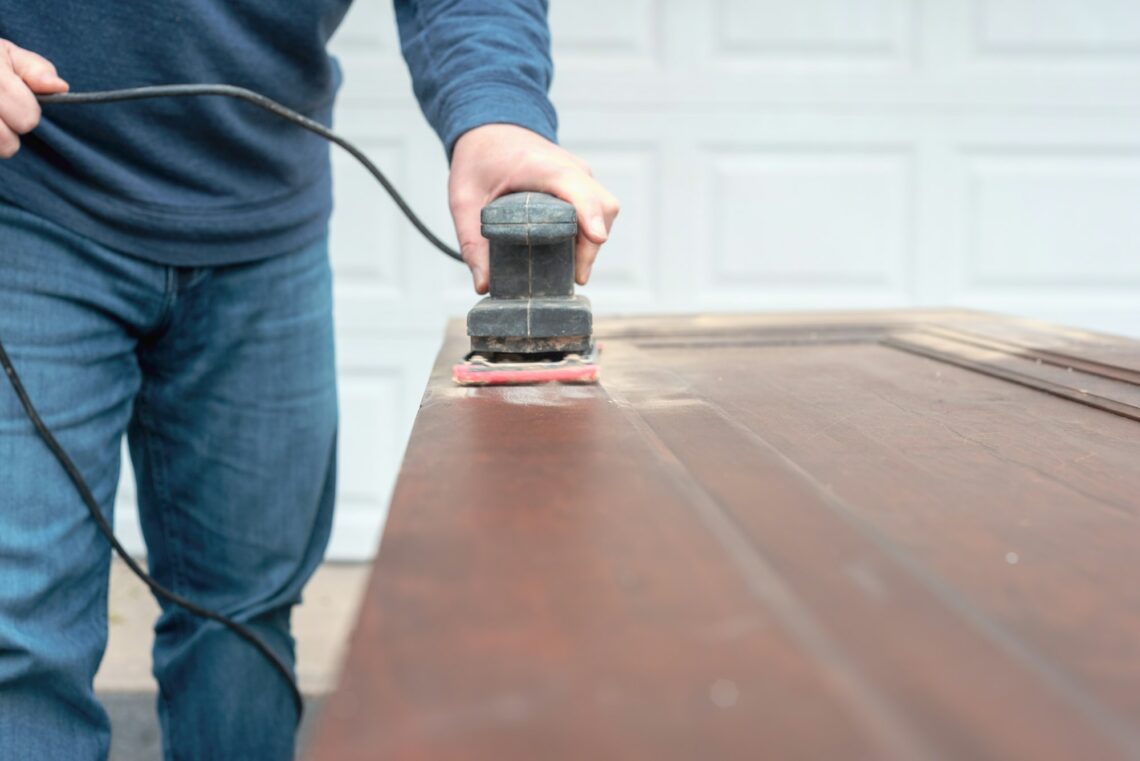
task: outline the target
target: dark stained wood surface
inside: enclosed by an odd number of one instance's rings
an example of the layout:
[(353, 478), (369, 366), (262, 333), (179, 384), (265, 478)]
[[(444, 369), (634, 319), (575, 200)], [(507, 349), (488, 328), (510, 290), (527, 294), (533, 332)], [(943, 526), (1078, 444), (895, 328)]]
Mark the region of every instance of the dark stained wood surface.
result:
[(720, 759), (1139, 759), (1140, 741), (1140, 342), (964, 311), (827, 315), (652, 317), (598, 320), (604, 346), (601, 386), (459, 389), (450, 383), (450, 366), (466, 349), (460, 325), (448, 334), (417, 419), (339, 689), (325, 707), (312, 755), (315, 759)]

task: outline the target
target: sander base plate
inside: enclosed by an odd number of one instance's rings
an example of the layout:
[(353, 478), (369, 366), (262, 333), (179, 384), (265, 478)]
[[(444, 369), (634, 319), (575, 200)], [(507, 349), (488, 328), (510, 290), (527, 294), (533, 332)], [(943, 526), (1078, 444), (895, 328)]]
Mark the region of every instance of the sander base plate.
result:
[(497, 359), (493, 356), (474, 352), (466, 356), (463, 361), (453, 366), (453, 381), (459, 385), (469, 386), (535, 385), (549, 383), (574, 384), (596, 384), (599, 379), (598, 359), (601, 349), (601, 344), (593, 344), (586, 353), (572, 353), (561, 356), (539, 355), (532, 360), (512, 354), (506, 359)]

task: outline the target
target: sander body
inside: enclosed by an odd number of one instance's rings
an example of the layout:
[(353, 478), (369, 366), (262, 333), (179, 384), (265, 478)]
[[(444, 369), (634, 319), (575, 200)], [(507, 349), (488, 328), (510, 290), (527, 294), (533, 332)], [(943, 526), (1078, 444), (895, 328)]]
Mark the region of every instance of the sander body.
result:
[(577, 235), (576, 211), (572, 205), (545, 193), (523, 192), (503, 196), (484, 207), (481, 214), (482, 233), (490, 242), (489, 294), (471, 309), (466, 320), (471, 352), (453, 368), (453, 379), (461, 385), (511, 385), (545, 383), (595, 383), (599, 379), (590, 300), (574, 291), (575, 243)]

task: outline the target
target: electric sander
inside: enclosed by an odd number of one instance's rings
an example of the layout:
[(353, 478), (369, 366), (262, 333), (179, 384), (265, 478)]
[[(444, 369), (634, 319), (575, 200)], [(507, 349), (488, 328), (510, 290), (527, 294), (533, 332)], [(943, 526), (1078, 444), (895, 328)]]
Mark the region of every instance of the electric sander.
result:
[(453, 368), (453, 378), (459, 385), (515, 385), (549, 383), (589, 384), (598, 382), (597, 349), (592, 333), (592, 314), (588, 298), (574, 293), (575, 244), (577, 233), (576, 211), (572, 205), (545, 193), (523, 192), (502, 196), (481, 209), (482, 234), (490, 241), (489, 295), (477, 303), (468, 313), (467, 324), (471, 352)]

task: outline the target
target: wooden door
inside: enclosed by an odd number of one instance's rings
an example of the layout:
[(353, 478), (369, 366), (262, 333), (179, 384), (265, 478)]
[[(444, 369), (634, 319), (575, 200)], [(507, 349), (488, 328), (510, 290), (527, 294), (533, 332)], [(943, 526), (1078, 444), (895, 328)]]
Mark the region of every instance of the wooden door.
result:
[(420, 408), (341, 685), (326, 707), (314, 749), (314, 758), (1115, 759), (1140, 755), (1140, 343), (989, 315), (952, 312), (898, 312), (874, 314), (743, 317), (712, 316), (601, 320), (603, 382), (600, 386), (460, 389), (450, 383), (450, 364), (465, 351), (460, 325), (449, 332)]

